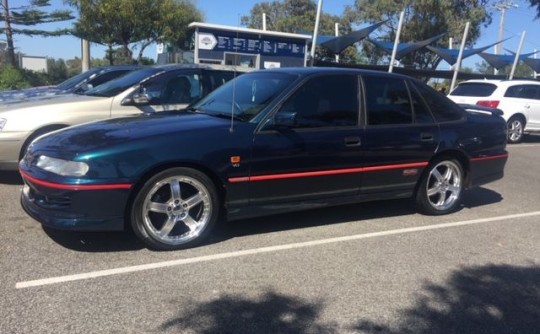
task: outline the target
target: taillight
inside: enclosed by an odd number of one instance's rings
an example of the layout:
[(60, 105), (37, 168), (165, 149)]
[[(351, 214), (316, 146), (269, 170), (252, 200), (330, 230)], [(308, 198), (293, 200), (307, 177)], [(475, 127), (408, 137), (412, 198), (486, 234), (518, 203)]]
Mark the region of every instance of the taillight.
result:
[(493, 108), (497, 108), (500, 102), (501, 101), (495, 100), (479, 100), (481, 101), (477, 101), (476, 105), (478, 105)]

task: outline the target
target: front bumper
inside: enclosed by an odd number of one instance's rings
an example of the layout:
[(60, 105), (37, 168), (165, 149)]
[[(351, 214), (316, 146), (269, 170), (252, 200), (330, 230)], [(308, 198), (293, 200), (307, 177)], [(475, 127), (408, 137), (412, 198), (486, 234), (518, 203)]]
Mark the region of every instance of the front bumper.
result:
[(99, 189), (99, 187), (89, 190), (73, 189), (63, 189), (47, 186), (47, 182), (38, 182), (22, 173), (24, 184), (21, 196), (21, 204), (23, 208), (30, 216), (46, 226), (59, 229), (83, 231), (118, 231), (124, 229), (125, 222), (124, 215), (126, 211), (126, 207), (130, 193), (130, 189)]
[(15, 132), (17, 133), (7, 132), (0, 132), (0, 170), (17, 170), (20, 152), (24, 142), (25, 138), (25, 133)]

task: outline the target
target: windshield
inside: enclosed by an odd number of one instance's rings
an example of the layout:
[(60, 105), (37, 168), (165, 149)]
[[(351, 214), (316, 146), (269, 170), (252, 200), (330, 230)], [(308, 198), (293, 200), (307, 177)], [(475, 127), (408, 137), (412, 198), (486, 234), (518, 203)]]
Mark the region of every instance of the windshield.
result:
[(84, 93), (85, 95), (106, 97), (110, 97), (115, 96), (129, 88), (139, 83), (143, 80), (158, 73), (163, 72), (163, 70), (158, 68), (147, 68), (131, 72), (125, 75), (95, 87), (89, 90)]
[(65, 91), (70, 90), (78, 85), (82, 82), (86, 81), (91, 77), (98, 73), (98, 72), (102, 70), (100, 68), (96, 68), (84, 72), (74, 76), (62, 82), (56, 86), (57, 89)]
[(190, 109), (194, 109), (198, 112), (214, 115), (231, 115), (238, 119), (248, 121), (252, 119), (257, 115), (291, 84), (298, 76), (284, 73), (266, 72), (258, 72), (244, 74), (227, 83), (209, 95), (193, 105)]

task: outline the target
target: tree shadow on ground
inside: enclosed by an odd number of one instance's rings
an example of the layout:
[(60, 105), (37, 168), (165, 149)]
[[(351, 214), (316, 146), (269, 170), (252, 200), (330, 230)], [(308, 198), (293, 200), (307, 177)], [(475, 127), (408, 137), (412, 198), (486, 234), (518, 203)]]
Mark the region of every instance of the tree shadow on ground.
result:
[(190, 301), (181, 303), (189, 308), (180, 310), (178, 316), (165, 322), (159, 327), (157, 331), (203, 333), (341, 333), (430, 334), (434, 333), (457, 334), (481, 334), (485, 333), (514, 334), (537, 333), (540, 326), (540, 266), (528, 266), (497, 265), (493, 264), (479, 267), (465, 267), (452, 273), (444, 284), (425, 282), (422, 291), (418, 293), (415, 305), (399, 312), (397, 324), (391, 326), (369, 320), (362, 320), (362, 315), (357, 315), (361, 320), (353, 324), (338, 324), (338, 320), (326, 323), (320, 319), (324, 308), (324, 301), (319, 300), (311, 301), (270, 291), (258, 298), (250, 299), (240, 295), (224, 295), (207, 302)]
[(204, 303), (190, 303), (192, 306), (190, 310), (181, 312), (179, 316), (162, 324), (158, 330), (163, 331), (185, 332), (206, 334), (221, 333), (293, 333), (297, 334), (308, 333), (335, 333), (334, 325), (318, 323), (319, 314), (323, 308), (322, 304), (308, 302), (296, 297), (288, 296), (272, 291), (268, 291), (258, 299), (249, 299), (239, 295), (224, 295), (215, 300)]
[(414, 307), (401, 311), (403, 320), (396, 327), (370, 321), (360, 321), (352, 330), (363, 333), (383, 333), (416, 334), (439, 333), (472, 334), (492, 333), (503, 334), (537, 333), (540, 327), (540, 266), (535, 265), (527, 267), (494, 264), (480, 267), (466, 267), (453, 273), (444, 285), (435, 284), (430, 282), (424, 284), (423, 292), (418, 297)]

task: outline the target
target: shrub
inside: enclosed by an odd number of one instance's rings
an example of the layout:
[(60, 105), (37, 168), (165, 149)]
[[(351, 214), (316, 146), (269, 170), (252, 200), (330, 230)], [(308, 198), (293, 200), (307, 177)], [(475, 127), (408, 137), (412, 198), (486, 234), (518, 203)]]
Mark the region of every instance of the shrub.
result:
[(9, 65), (5, 65), (0, 68), (0, 90), (13, 90), (26, 88), (31, 87), (31, 84), (27, 78), (24, 72), (20, 70)]

